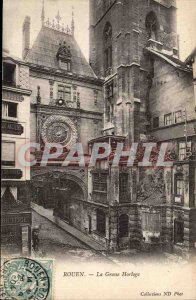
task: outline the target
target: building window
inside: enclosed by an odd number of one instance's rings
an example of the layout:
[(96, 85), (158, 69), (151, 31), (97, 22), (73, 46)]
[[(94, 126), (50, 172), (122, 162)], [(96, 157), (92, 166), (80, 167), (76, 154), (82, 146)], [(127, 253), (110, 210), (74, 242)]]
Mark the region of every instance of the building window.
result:
[(167, 126), (174, 124), (173, 123), (172, 113), (168, 113), (170, 114), (166, 114), (164, 117), (164, 125)]
[(98, 173), (94, 173), (93, 176), (93, 191), (98, 191), (107, 192), (107, 174), (105, 173), (100, 172)]
[(174, 117), (174, 119), (175, 123), (179, 123), (182, 122), (182, 111), (180, 110), (181, 111), (176, 111)]
[(105, 51), (105, 70), (109, 70), (112, 66), (112, 46), (108, 47)]
[(16, 86), (15, 77), (16, 65), (9, 63), (4, 62), (3, 65), (3, 84), (5, 85), (12, 86)]
[(184, 240), (184, 222), (181, 220), (176, 219), (175, 221), (174, 219), (174, 243), (177, 244), (182, 244)]
[(97, 209), (96, 213), (97, 217), (97, 227), (96, 229), (99, 234), (100, 232), (100, 234), (105, 236), (106, 230), (106, 218), (105, 214), (102, 210), (98, 209)]
[(158, 26), (159, 28), (157, 18), (154, 12), (150, 12), (150, 14), (149, 12), (146, 18), (146, 24), (145, 22), (146, 28), (148, 39), (157, 40), (158, 40)]
[(178, 176), (176, 179), (176, 194), (180, 196), (184, 195), (183, 194), (183, 185), (184, 187), (183, 177), (182, 176)]
[(65, 101), (71, 101), (71, 87), (63, 85), (58, 85), (58, 100), (61, 99)]
[(182, 198), (184, 191), (184, 184), (183, 175), (181, 174), (177, 174), (175, 177), (175, 195), (174, 200), (176, 204), (182, 204), (182, 199), (184, 198)]
[(186, 142), (188, 143), (184, 142), (180, 142), (179, 145), (179, 160), (182, 161), (188, 156), (186, 155), (190, 153), (192, 149), (191, 148), (191, 142)]
[(120, 203), (127, 202), (128, 200), (128, 174), (126, 173), (120, 173), (119, 176), (119, 201)]
[(104, 64), (105, 74), (106, 76), (111, 74), (112, 62), (112, 28), (109, 22), (105, 25), (104, 32)]
[(159, 117), (154, 117), (153, 120), (153, 128), (158, 128), (159, 126)]
[(7, 141), (2, 141), (2, 166), (15, 166), (15, 142)]
[(120, 216), (119, 219), (119, 237), (127, 237), (128, 235), (128, 231), (129, 219), (127, 215), (125, 214), (124, 214)]
[(109, 84), (105, 87), (105, 97), (106, 113), (106, 121), (109, 122), (113, 122), (114, 112), (114, 103), (113, 86), (113, 82)]
[(5, 118), (17, 118), (17, 108), (18, 104), (16, 103), (4, 101), (2, 101), (2, 117)]

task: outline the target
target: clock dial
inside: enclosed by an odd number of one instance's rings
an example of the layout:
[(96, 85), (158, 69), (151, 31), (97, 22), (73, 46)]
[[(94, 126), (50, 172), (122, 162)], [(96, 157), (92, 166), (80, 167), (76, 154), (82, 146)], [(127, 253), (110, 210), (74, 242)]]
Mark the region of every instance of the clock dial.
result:
[(59, 143), (66, 147), (70, 147), (74, 144), (76, 143), (78, 135), (77, 134), (77, 130), (74, 123), (70, 118), (63, 116), (58, 115), (54, 115), (49, 117), (48, 117), (46, 121), (43, 124), (41, 132), (42, 139), (44, 143)]

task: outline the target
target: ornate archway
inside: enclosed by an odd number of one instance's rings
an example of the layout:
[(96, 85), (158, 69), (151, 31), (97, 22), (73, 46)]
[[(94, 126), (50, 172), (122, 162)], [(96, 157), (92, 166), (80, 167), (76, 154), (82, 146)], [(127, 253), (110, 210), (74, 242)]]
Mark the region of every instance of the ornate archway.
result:
[(69, 198), (73, 199), (74, 198), (80, 200), (86, 200), (88, 196), (87, 186), (82, 178), (81, 174), (78, 175), (78, 177), (76, 172), (70, 170), (67, 172), (56, 170), (46, 171), (42, 170), (42, 171), (38, 170), (33, 173), (31, 183), (32, 187), (31, 189), (32, 191), (31, 200), (36, 203), (45, 207), (46, 208), (55, 208), (57, 203), (56, 202), (57, 197), (63, 200), (63, 195), (69, 193)]

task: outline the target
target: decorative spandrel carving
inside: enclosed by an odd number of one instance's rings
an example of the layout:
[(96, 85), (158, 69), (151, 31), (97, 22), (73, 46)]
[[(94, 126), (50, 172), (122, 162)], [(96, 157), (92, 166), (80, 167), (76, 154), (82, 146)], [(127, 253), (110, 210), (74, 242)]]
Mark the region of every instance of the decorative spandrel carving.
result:
[(165, 198), (165, 187), (163, 173), (163, 169), (157, 169), (149, 170), (151, 169), (144, 171), (143, 178), (141, 178), (140, 183), (138, 187), (138, 191), (137, 195), (139, 201), (154, 205), (164, 203), (163, 198)]
[(41, 136), (44, 142), (47, 143), (59, 143), (66, 147), (70, 148), (70, 147), (76, 143), (78, 137), (77, 130), (75, 125), (71, 119), (67, 117), (58, 115), (54, 115), (49, 117), (48, 117), (46, 121), (43, 124), (41, 132)]

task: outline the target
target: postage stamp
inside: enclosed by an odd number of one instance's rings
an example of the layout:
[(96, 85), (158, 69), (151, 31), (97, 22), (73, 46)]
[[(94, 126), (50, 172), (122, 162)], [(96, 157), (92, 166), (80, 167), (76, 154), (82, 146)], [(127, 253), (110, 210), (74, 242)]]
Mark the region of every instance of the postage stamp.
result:
[(14, 259), (5, 260), (2, 267), (1, 278), (2, 283), (1, 288), (1, 299), (10, 300), (52, 300), (52, 280), (53, 262), (51, 259), (45, 260), (47, 259), (39, 260), (39, 261), (27, 258), (16, 258)]

